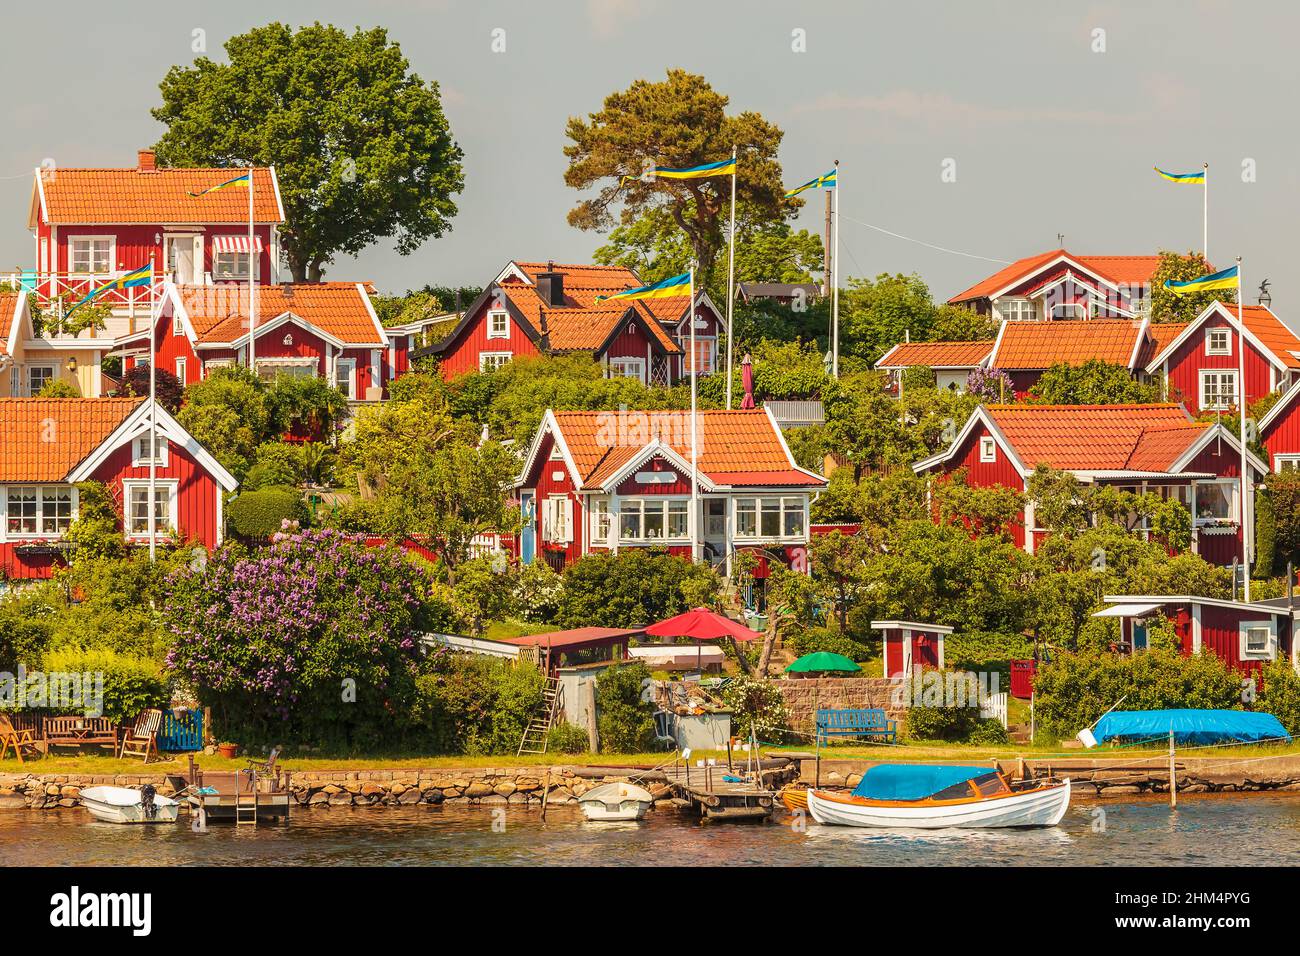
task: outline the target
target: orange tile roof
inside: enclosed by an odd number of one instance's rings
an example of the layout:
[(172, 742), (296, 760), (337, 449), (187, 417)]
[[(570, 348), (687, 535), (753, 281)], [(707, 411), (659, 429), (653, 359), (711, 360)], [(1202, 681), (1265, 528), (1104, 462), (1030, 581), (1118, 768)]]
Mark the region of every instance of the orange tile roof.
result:
[[(732, 485), (778, 485), (815, 486), (825, 482), (798, 470), (785, 450), (779, 432), (763, 409), (745, 410), (704, 410), (698, 413), (699, 470), (716, 483)], [(644, 442), (656, 437), (689, 462), (690, 458), (690, 412), (674, 411), (620, 412), (635, 440), (628, 444), (610, 444), (604, 439), (610, 430), (609, 419), (615, 413), (592, 411), (559, 411), (553, 413), (562, 436), (581, 477), (583, 487), (600, 486), (644, 448)], [(661, 428), (654, 425), (660, 419), (665, 423)], [(639, 422), (647, 423), (645, 427), (636, 427)]]
[(1159, 256), (1152, 256), (1074, 255), (1063, 248), (1019, 259), (947, 301), (952, 304), (990, 297), (1003, 289), (1031, 276), (1039, 269), (1061, 256), (1066, 256), (1117, 284), (1149, 284), (1159, 261)]
[(1148, 340), (1143, 345), (1138, 358), (1138, 365), (1144, 368), (1185, 330), (1190, 322), (1152, 322), (1148, 328)]
[(989, 362), (992, 367), (1005, 370), (1044, 369), (1062, 363), (1077, 365), (1093, 359), (1131, 367), (1142, 326), (1141, 321), (1125, 320), (1058, 320), (1054, 321), (1006, 321), (996, 349)]
[[(246, 224), (248, 219), (248, 197), (244, 186), (238, 185), (199, 197), (189, 195), (241, 175), (239, 168), (161, 168), (144, 173), (135, 168), (60, 168), (38, 170), (45, 219), (54, 224)], [(270, 169), (258, 167), (254, 172), (254, 218), (257, 223), (283, 223)]]
[(0, 398), (0, 482), (62, 482), (71, 471), (105, 441), (109, 435), (145, 400), (137, 398)]
[[(257, 311), (259, 324), (269, 321), (288, 311), (308, 323), (348, 344), (365, 345), (386, 345), (370, 313), (366, 299), (355, 283), (345, 282), (260, 285), (257, 290)], [(248, 321), (248, 289), (246, 284), (222, 283), (214, 285), (180, 286), (177, 290), (200, 343), (228, 343), (246, 334)]]
[(878, 368), (901, 368), (917, 366), (933, 368), (974, 368), (988, 356), (995, 344), (991, 341), (951, 341), (947, 342), (925, 342), (903, 343), (896, 346), (877, 363)]
[(1059, 469), (1093, 471), (1128, 470), (1162, 472), (1182, 453), (1209, 424), (1192, 422), (1181, 404), (1125, 405), (1081, 405), (1075, 406), (1018, 404), (987, 406), (986, 411), (1027, 468), (1032, 469), (1040, 463)]
[[(1300, 350), (1300, 338), (1269, 309), (1258, 305), (1253, 306), (1242, 305), (1242, 320), (1247, 329), (1281, 360), (1288, 369), (1300, 369), (1300, 359), (1291, 353)], [(1237, 314), (1237, 305), (1221, 304), (1235, 318)]]
[(16, 292), (6, 292), (0, 291), (0, 354), (8, 354), (7, 345), (12, 328), (15, 314), (19, 303), (20, 294)]

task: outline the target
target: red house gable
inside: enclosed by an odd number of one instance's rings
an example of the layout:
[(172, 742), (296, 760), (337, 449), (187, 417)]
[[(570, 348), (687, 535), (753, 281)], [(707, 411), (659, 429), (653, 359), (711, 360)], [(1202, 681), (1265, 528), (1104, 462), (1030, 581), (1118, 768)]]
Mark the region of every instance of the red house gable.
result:
[[(1165, 374), (1168, 398), (1182, 401), (1194, 411), (1226, 411), (1237, 406), (1239, 363), (1238, 347), (1242, 337), (1237, 321), (1237, 305), (1216, 302), (1207, 308), (1192, 322), (1182, 326), (1147, 363), (1146, 372)], [(1248, 405), (1275, 390), (1288, 387), (1300, 378), (1300, 338), (1269, 309), (1262, 306), (1241, 306), (1245, 346), (1245, 399)]]
[(1159, 263), (1159, 256), (1078, 256), (1061, 248), (1018, 260), (948, 300), (949, 304), (969, 306), (983, 315), (995, 310), (1002, 299), (1024, 300), (1026, 306), (1017, 305), (1013, 315), (1004, 317), (1050, 319), (1054, 318), (1133, 317), (1148, 296), (1151, 279)]
[[(148, 542), (149, 408), (144, 399), (76, 399), (0, 398), (0, 569), (11, 578), (24, 579), (48, 577), (62, 558), (61, 542), (79, 509), (78, 483), (91, 480), (105, 483), (118, 508), (128, 542)], [(221, 495), (237, 487), (234, 478), (161, 407), (157, 408), (158, 458), (153, 470), (162, 519), (156, 530), (160, 540), (191, 540), (211, 549), (221, 543), (223, 526)]]

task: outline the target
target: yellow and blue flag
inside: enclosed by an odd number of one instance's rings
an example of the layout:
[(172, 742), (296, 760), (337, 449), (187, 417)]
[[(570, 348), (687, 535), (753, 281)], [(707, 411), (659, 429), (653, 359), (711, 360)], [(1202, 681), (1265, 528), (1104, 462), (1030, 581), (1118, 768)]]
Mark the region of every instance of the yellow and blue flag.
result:
[(628, 290), (608, 296), (600, 296), (596, 297), (596, 302), (657, 298), (668, 298), (689, 295), (690, 279), (690, 273), (686, 272), (652, 284)]
[(189, 192), (190, 196), (196, 198), (212, 193), (237, 184), (248, 183), (251, 181), (251, 169), (250, 171), (224, 182), (210, 187), (197, 192)]
[(828, 189), (835, 188), (837, 184), (837, 168), (827, 173), (795, 188), (785, 193), (784, 198), (791, 198), (798, 195), (804, 191), (811, 189)]
[[(736, 172), (736, 158), (732, 157), (722, 161), (685, 168), (676, 168), (656, 166), (649, 171), (656, 178), (679, 179), (696, 179), (732, 175)], [(637, 175), (623, 176), (621, 181), (640, 179)]]
[(1238, 288), (1238, 266), (1234, 266), (1196, 279), (1181, 281), (1167, 280), (1163, 283), (1165, 289), (1179, 295), (1197, 292)]
[(1193, 173), (1170, 173), (1153, 166), (1153, 169), (1163, 178), (1169, 181), (1180, 184), (1198, 184), (1203, 185), (1205, 182), (1205, 170)]
[(151, 263), (138, 269), (118, 277), (94, 289), (81, 300), (71, 307), (65, 315), (65, 319), (81, 306), (107, 291), (137, 287), (150, 286), (153, 281), (153, 267)]

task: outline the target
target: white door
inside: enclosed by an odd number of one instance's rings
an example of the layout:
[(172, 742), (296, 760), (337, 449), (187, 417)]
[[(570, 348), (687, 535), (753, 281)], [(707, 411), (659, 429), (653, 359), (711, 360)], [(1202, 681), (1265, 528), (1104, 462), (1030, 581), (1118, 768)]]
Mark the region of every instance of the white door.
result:
[(192, 284), (195, 279), (195, 244), (191, 236), (168, 237), (168, 269), (172, 274), (175, 282), (179, 284)]

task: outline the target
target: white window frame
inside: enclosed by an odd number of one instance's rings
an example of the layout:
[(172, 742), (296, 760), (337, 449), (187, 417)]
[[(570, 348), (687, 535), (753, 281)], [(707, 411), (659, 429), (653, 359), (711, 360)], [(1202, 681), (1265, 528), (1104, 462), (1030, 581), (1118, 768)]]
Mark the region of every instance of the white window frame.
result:
[[(132, 440), (132, 467), (149, 467), (150, 459), (146, 451), (150, 435), (148, 430)], [(167, 467), (170, 459), (170, 444), (166, 436), (158, 433), (158, 449), (161, 454), (156, 461), (157, 467)]]
[(248, 280), (248, 261), (253, 260), (253, 281), (260, 280), (260, 256), (234, 250), (218, 251), (214, 249), (211, 254), (212, 274), (213, 280), (221, 281)]
[(609, 541), (612, 524), (612, 514), (610, 510), (610, 499), (606, 497), (594, 497), (590, 499), (589, 530), (592, 544), (607, 545)]
[[(1232, 339), (1231, 330), (1226, 327), (1213, 327), (1205, 329), (1205, 355), (1232, 356)], [(1217, 346), (1213, 344), (1217, 335), (1223, 335), (1223, 345)]]
[[(1271, 660), (1275, 658), (1277, 653), (1277, 631), (1274, 619), (1267, 620), (1243, 621), (1239, 623), (1239, 654), (1241, 660)], [(1248, 645), (1250, 632), (1264, 630), (1267, 634), (1263, 649), (1250, 649)]]
[[(28, 364), (24, 370), (23, 383), (27, 397), (36, 397), (47, 382), (59, 379), (58, 365), (54, 363), (41, 362)], [(50, 373), (40, 387), (33, 389), (32, 384), (32, 373), (38, 370), (44, 370)]]
[[(355, 381), (357, 361), (355, 357), (337, 358), (335, 366), (335, 387), (339, 388), (351, 400), (355, 400), (357, 396), (356, 379)], [(343, 368), (347, 367), (346, 374)]]
[[(1203, 410), (1225, 411), (1235, 407), (1240, 393), (1237, 380), (1237, 369), (1200, 369), (1198, 376), (1198, 406)], [(1232, 383), (1232, 400), (1226, 403), (1219, 400), (1212, 404), (1207, 403), (1207, 376), (1220, 376), (1219, 388), (1215, 391), (1222, 394), (1224, 378), (1230, 378)]]
[(513, 353), (509, 351), (488, 351), (479, 353), (479, 373), (485, 373), (498, 370), (513, 360)]
[[(505, 310), (490, 310), (487, 315), (487, 331), (486, 338), (491, 339), (508, 339), (510, 335), (509, 313)], [(500, 321), (500, 329), (496, 328), (498, 320)]]
[[(60, 539), (67, 531), (58, 529), (59, 518), (54, 516), (55, 530), (49, 532), (43, 527), (47, 517), (44, 513), (44, 506), (47, 495), (53, 499), (55, 493), (67, 493), (70, 501), (70, 510), (66, 520), (69, 527), (77, 518), (79, 503), (79, 496), (77, 488), (71, 485), (44, 485), (28, 483), (22, 483), (0, 487), (0, 506), (4, 509), (3, 536), (3, 540), (15, 541), (41, 539), (52, 540)], [(35, 492), (34, 531), (10, 530), (9, 523), (11, 517), (9, 497), (11, 492), (21, 493), (28, 490)]]
[(542, 520), (542, 541), (567, 545), (572, 542), (572, 502), (567, 494), (552, 494), (543, 499)]
[(1287, 471), (1300, 471), (1300, 454), (1280, 454), (1274, 456), (1274, 469), (1276, 473), (1281, 473)]
[[(1197, 480), (1191, 496), (1192, 514), (1194, 525), (1200, 527), (1224, 524), (1240, 524), (1240, 483), (1237, 479)], [(1229, 506), (1227, 518), (1208, 517), (1204, 519), (1198, 515), (1198, 492), (1200, 488), (1212, 485), (1227, 489)]]
[[(713, 374), (716, 370), (718, 347), (718, 341), (716, 337), (705, 337), (696, 335), (696, 348), (701, 354), (702, 360), (701, 367), (696, 370), (700, 376)], [(682, 340), (685, 374), (691, 373), (690, 337), (688, 333)]]
[(270, 378), (263, 378), (263, 371), (269, 371), (276, 373), (282, 369), (300, 369), (305, 368), (310, 370), (310, 376), (302, 376), (295, 373), (294, 377), (317, 377), (319, 373), (319, 360), (315, 357), (301, 357), (287, 358), (276, 357), (272, 358), (256, 358), (256, 370), (258, 377), (267, 382), (273, 382), (277, 374), (272, 374)]
[(175, 365), (175, 374), (181, 386), (188, 385), (187, 376), (187, 359), (183, 356), (179, 356), (174, 359)]
[(991, 436), (980, 436), (979, 459), (981, 463), (995, 463), (997, 460), (997, 444), (995, 439)]
[[(177, 529), (177, 502), (178, 482), (174, 479), (157, 479), (155, 497), (159, 494), (167, 494), (167, 508), (164, 521), (156, 525), (155, 540), (161, 540)], [(124, 536), (129, 541), (149, 541), (147, 529), (136, 534), (132, 532), (133, 514), (133, 498), (135, 489), (143, 489), (147, 499), (149, 483), (147, 479), (126, 479), (122, 480), (123, 492), (123, 514)]]
[[(733, 512), (735, 532), (735, 540), (748, 542), (769, 541), (802, 543), (807, 540), (809, 532), (808, 498), (803, 495), (792, 495), (766, 494), (737, 496), (733, 501)], [(772, 513), (777, 515), (777, 535), (765, 534), (763, 530), (763, 516)], [(748, 533), (741, 528), (740, 516), (743, 510), (752, 512), (754, 519), (753, 533)], [(787, 532), (787, 517), (798, 514), (800, 531), (792, 534)], [(779, 505), (774, 512), (770, 505), (774, 502)]]
[(997, 304), (998, 312), (1001, 318), (1016, 321), (1034, 321), (1038, 319), (1038, 306), (1035, 300), (1027, 298), (1018, 297), (1000, 300)]
[[(112, 235), (70, 235), (67, 241), (69, 274), (81, 276), (106, 276), (116, 273), (116, 237)], [(78, 244), (89, 244), (90, 248), (87, 258), (88, 269), (77, 270), (77, 248)], [(108, 248), (106, 260), (101, 263), (106, 267), (96, 270), (96, 257), (94, 253), (95, 245), (107, 243)]]
[[(620, 498), (618, 516), (618, 540), (621, 545), (626, 544), (635, 545), (686, 544), (690, 542), (690, 498), (676, 496), (637, 496)], [(646, 511), (657, 512), (662, 515), (663, 535), (650, 537), (646, 531)], [(633, 535), (623, 535), (623, 516), (633, 512), (637, 515), (637, 533)], [(670, 534), (673, 513), (686, 515), (685, 530), (679, 534)]]
[(646, 380), (646, 358), (638, 357), (618, 356), (607, 359), (607, 370), (606, 377), (611, 379), (621, 377), (632, 378), (645, 384)]

